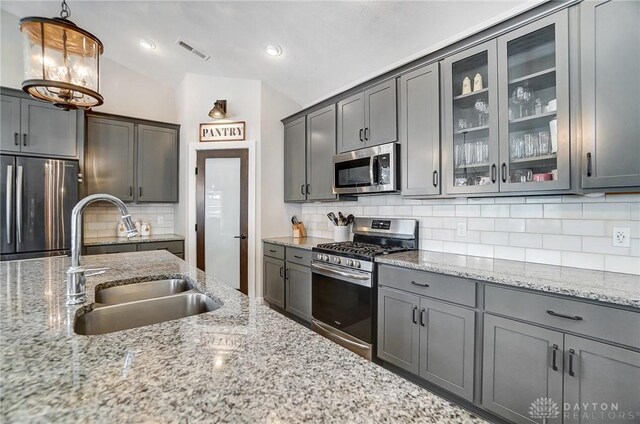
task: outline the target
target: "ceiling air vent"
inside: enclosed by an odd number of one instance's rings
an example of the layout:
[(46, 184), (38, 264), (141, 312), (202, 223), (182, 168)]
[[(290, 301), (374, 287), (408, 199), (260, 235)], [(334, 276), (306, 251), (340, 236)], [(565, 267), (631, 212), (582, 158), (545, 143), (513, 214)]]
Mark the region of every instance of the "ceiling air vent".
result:
[(195, 48), (186, 42), (180, 39), (176, 40), (176, 44), (190, 52), (194, 54), (204, 61), (208, 61), (210, 57), (210, 56)]

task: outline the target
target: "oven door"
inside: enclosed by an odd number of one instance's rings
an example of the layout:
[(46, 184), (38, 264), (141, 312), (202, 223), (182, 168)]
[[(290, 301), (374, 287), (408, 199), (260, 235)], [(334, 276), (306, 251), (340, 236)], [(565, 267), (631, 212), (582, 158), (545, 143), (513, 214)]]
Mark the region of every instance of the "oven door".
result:
[(372, 147), (345, 153), (334, 156), (334, 194), (349, 194), (397, 191), (397, 174), (398, 146), (395, 142), (390, 144)]
[(335, 328), (364, 342), (371, 344), (373, 339), (372, 312), (373, 301), (372, 274), (368, 272), (357, 271), (319, 262), (312, 262), (312, 315), (314, 319)]

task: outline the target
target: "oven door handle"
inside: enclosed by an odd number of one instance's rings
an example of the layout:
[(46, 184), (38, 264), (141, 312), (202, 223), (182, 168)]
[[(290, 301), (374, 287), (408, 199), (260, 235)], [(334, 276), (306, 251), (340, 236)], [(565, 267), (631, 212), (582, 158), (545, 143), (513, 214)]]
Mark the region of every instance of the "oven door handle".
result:
[(331, 331), (326, 324), (314, 319), (312, 323), (322, 330), (328, 333), (333, 337), (337, 338), (345, 343), (355, 346), (361, 349), (369, 349), (370, 346), (359, 343), (341, 336), (334, 331)]
[(358, 274), (341, 271), (312, 262), (311, 266), (313, 273), (326, 276), (330, 278), (336, 278), (347, 283), (359, 285), (365, 287), (372, 288), (372, 280), (370, 274)]
[(311, 266), (312, 268), (331, 273), (341, 276), (361, 280), (366, 280), (371, 279), (369, 275), (358, 274), (354, 274), (338, 270), (328, 267), (314, 263), (312, 263)]

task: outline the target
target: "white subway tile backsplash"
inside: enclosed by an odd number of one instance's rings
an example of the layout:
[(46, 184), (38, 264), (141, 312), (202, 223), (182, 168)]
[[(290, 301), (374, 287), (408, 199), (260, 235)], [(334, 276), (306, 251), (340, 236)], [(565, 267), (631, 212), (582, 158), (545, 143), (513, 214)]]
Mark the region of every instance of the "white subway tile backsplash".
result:
[(439, 217), (424, 217), (426, 218), (421, 218), (421, 226), (429, 228), (443, 228), (443, 219), (445, 218)]
[(481, 217), (510, 217), (510, 210), (509, 205), (481, 205)]
[(495, 227), (495, 219), (491, 218), (468, 218), (468, 229), (470, 230), (493, 231)]
[(422, 206), (413, 206), (413, 215), (416, 217), (421, 217), (432, 216), (433, 214), (433, 206), (428, 206), (424, 205)]
[(458, 217), (456, 218), (442, 218), (443, 220), (443, 228), (453, 229), (457, 229), (459, 223), (467, 223), (467, 219), (465, 218)]
[(612, 244), (612, 237), (582, 237), (582, 251), (584, 252), (619, 255), (629, 255), (629, 248), (623, 247), (614, 247)]
[(481, 232), (479, 231), (472, 231), (468, 230), (465, 237), (459, 236), (456, 231), (455, 237), (455, 241), (469, 243), (480, 243), (480, 236)]
[(456, 242), (452, 242), (444, 241), (443, 244), (443, 252), (457, 254), (466, 255), (467, 253), (467, 244), (463, 243)]
[[(120, 214), (111, 206), (89, 206), (84, 215), (83, 235), (88, 238), (95, 237), (111, 237), (117, 235), (117, 227), (121, 220)], [(152, 234), (170, 234), (174, 233), (174, 206), (170, 206), (161, 204), (155, 205), (141, 205), (131, 204), (127, 206), (134, 221), (149, 222)], [(162, 224), (159, 224), (158, 217), (162, 217)]]
[(581, 219), (583, 214), (583, 209), (582, 204), (545, 204), (543, 210), (544, 218), (556, 218), (577, 219)]
[(525, 261), (526, 257), (525, 256), (525, 249), (518, 247), (498, 246), (494, 246), (494, 257), (498, 259), (512, 260), (519, 261)]
[(424, 240), (420, 242), (420, 249), (425, 250), (439, 252), (444, 252), (443, 247), (444, 243), (443, 241), (435, 240)]
[(543, 237), (543, 249), (550, 249), (566, 251), (578, 251), (578, 252), (582, 250), (582, 238), (578, 236), (555, 235), (545, 234)]
[(509, 245), (509, 233), (505, 232), (499, 232), (483, 231), (481, 233), (480, 242), (484, 244), (495, 245)]
[(557, 219), (526, 219), (526, 232), (530, 233), (551, 234), (562, 234), (562, 221)]
[(613, 219), (626, 220), (630, 219), (630, 205), (627, 203), (603, 203), (599, 204), (585, 204), (583, 207), (583, 215), (585, 219)]
[(630, 257), (606, 255), (605, 258), (605, 269), (606, 271), (627, 273), (632, 274), (640, 274), (640, 258), (636, 257)]
[(508, 219), (499, 219), (497, 224), (496, 230), (500, 231), (519, 232), (526, 232), (526, 219), (514, 219), (510, 218)]
[(526, 203), (535, 204), (546, 204), (561, 203), (563, 197), (559, 196), (534, 196), (532, 197), (526, 197)]
[(604, 270), (605, 255), (586, 253), (584, 253), (563, 251), (561, 260), (563, 266), (579, 268), (585, 268), (585, 265), (588, 264), (588, 268), (598, 270)]
[(587, 203), (600, 203), (605, 202), (605, 195), (566, 195), (562, 197), (562, 203), (580, 203), (582, 204)]
[(495, 198), (495, 204), (522, 204), (526, 202), (526, 198), (524, 197), (497, 197), (499, 198)]
[(494, 246), (481, 244), (467, 244), (467, 254), (473, 256), (485, 257), (492, 258), (494, 257)]
[(640, 203), (635, 203), (630, 205), (630, 216), (631, 220), (640, 220)]
[(597, 236), (605, 236), (605, 222), (596, 220), (562, 220), (562, 230), (563, 234), (572, 235)]
[(432, 238), (436, 240), (449, 241), (455, 241), (455, 230), (447, 229), (434, 229), (433, 232), (433, 236)]
[(512, 246), (530, 248), (542, 248), (543, 244), (543, 236), (540, 234), (518, 233), (511, 233), (509, 237), (509, 244)]
[(455, 206), (453, 205), (434, 205), (433, 208), (433, 216), (455, 216)]
[(613, 236), (613, 228), (630, 228), (630, 234), (631, 238), (636, 238), (636, 239), (640, 238), (640, 221), (605, 221), (605, 234), (608, 238)]
[(468, 217), (481, 217), (480, 213), (481, 209), (480, 205), (457, 205), (455, 211), (455, 216)]
[(529, 262), (546, 264), (557, 265), (561, 265), (561, 252), (556, 250), (538, 249), (533, 249), (527, 248), (525, 253), (526, 261)]
[(524, 205), (510, 205), (510, 216), (517, 218), (543, 218), (543, 206), (539, 204), (526, 204)]

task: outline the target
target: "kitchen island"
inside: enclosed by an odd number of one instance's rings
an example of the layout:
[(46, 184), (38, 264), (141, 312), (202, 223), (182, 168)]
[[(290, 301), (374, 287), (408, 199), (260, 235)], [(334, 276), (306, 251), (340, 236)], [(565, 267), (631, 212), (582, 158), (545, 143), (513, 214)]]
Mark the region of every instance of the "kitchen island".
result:
[(222, 306), (215, 311), (173, 321), (97, 336), (81, 336), (73, 333), (73, 321), (77, 310), (66, 308), (64, 275), (69, 263), (68, 258), (52, 258), (0, 263), (0, 369), (2, 374), (0, 416), (1, 422), (263, 422), (267, 423), (326, 422), (348, 423), (390, 422), (460, 423), (485, 422), (465, 410), (331, 342), (205, 274), (165, 251), (153, 251), (83, 257), (83, 265), (88, 268), (109, 267), (107, 273), (87, 279), (87, 303), (93, 302), (95, 287), (172, 277), (185, 277)]

